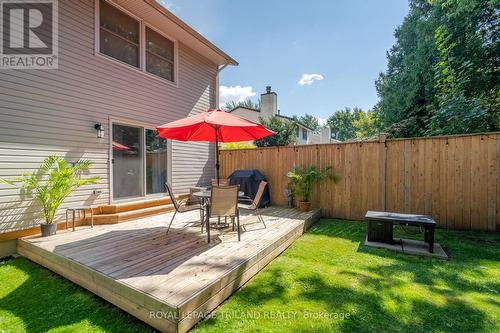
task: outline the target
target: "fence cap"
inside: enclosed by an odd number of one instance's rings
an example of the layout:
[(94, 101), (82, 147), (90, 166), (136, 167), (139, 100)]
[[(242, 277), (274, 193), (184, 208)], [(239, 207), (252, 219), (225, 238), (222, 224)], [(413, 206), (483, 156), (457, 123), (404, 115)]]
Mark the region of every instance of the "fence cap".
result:
[(387, 138), (387, 134), (385, 133), (379, 133), (378, 138), (380, 143), (384, 143), (385, 142)]

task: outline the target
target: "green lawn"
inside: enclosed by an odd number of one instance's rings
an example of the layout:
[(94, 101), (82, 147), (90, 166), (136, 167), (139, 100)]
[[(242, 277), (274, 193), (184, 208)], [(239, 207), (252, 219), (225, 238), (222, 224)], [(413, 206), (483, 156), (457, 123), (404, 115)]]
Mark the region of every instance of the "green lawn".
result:
[[(406, 255), (385, 250), (368, 248), (360, 244), (365, 235), (365, 227), (363, 223), (323, 219), (234, 295), (206, 320), (195, 328), (194, 332), (394, 332), (500, 332), (500, 234), (438, 230), (437, 241), (443, 245), (451, 257), (449, 261)], [(50, 272), (24, 259), (14, 259), (0, 263), (0, 332), (143, 332), (151, 329), (123, 312)]]

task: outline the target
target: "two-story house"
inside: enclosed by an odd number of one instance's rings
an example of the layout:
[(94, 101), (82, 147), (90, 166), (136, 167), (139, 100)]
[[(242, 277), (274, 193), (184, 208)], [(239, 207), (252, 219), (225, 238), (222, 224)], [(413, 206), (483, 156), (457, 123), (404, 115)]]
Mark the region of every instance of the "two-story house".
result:
[(326, 127), (322, 128), (320, 133), (316, 133), (310, 128), (302, 122), (295, 120), (291, 117), (281, 114), (277, 106), (277, 93), (273, 91), (270, 86), (266, 86), (266, 93), (261, 94), (260, 105), (260, 109), (254, 109), (240, 106), (228, 111), (236, 115), (255, 122), (260, 122), (260, 119), (268, 119), (271, 117), (275, 116), (286, 122), (295, 121), (297, 125), (296, 130), (295, 144), (306, 144), (329, 143), (331, 142), (330, 128)]
[[(0, 178), (7, 178), (35, 170), (44, 158), (55, 153), (70, 161), (85, 159), (93, 161), (90, 174), (101, 177), (99, 184), (82, 187), (67, 199), (63, 207), (85, 204), (99, 205), (130, 200), (140, 200), (164, 196), (164, 181), (171, 182), (175, 193), (187, 193), (191, 186), (207, 185), (214, 174), (214, 154), (213, 143), (183, 143), (157, 138), (155, 128), (159, 125), (218, 106), (219, 73), (226, 65), (237, 65), (236, 61), (154, 0), (82, 0), (78, 1), (58, 1), (58, 69), (0, 69)], [(10, 238), (5, 233), (29, 228), (40, 223), (40, 210), (29, 197), (20, 194), (19, 190), (7, 185), (0, 185), (0, 240)]]

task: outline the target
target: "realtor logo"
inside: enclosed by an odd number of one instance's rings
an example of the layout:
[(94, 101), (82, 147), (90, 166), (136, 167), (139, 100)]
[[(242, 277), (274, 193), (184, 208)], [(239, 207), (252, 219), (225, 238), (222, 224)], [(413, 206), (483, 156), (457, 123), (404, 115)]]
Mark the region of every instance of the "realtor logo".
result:
[(0, 69), (54, 69), (58, 67), (58, 58), (57, 54), (58, 38), (58, 23), (57, 0), (0, 0), (0, 7), (1, 32), (0, 65)]

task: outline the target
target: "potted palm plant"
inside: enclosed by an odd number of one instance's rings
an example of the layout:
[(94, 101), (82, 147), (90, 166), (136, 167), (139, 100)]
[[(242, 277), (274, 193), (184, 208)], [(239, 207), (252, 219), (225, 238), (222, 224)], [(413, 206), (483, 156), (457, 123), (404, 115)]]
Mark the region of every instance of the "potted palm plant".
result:
[(43, 210), (45, 222), (40, 224), (42, 236), (47, 236), (54, 235), (56, 231), (55, 217), (57, 210), (64, 200), (71, 192), (84, 185), (89, 184), (96, 184), (100, 177), (82, 178), (84, 172), (88, 171), (93, 162), (86, 160), (81, 160), (72, 164), (60, 157), (54, 155), (46, 158), (35, 172), (24, 174), (11, 180), (0, 179), (0, 183), (6, 183), (20, 188), (29, 193), (34, 194), (35, 198), (41, 205)]
[(315, 166), (310, 166), (306, 168), (296, 167), (291, 171), (286, 174), (289, 180), (289, 187), (291, 188), (293, 195), (298, 199), (298, 209), (301, 211), (309, 211), (311, 208), (310, 196), (314, 185), (326, 179), (330, 179), (336, 182), (337, 178), (334, 174), (330, 166), (320, 169)]

